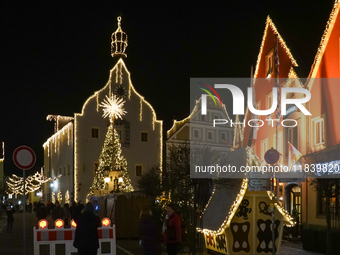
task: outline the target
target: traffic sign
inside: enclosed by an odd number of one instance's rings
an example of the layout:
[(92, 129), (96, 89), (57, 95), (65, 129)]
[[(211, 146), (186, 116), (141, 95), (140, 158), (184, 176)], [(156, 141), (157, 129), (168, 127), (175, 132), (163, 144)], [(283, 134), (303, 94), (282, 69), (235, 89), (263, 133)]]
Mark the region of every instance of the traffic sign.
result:
[(276, 149), (272, 148), (268, 150), (267, 150), (264, 156), (265, 161), (269, 164), (272, 165), (278, 162), (279, 158), (280, 158), (280, 154)]
[(13, 153), (13, 160), (16, 166), (20, 169), (24, 170), (28, 170), (32, 168), (35, 165), (36, 161), (36, 156), (34, 151), (29, 147), (27, 146), (23, 145), (16, 148)]

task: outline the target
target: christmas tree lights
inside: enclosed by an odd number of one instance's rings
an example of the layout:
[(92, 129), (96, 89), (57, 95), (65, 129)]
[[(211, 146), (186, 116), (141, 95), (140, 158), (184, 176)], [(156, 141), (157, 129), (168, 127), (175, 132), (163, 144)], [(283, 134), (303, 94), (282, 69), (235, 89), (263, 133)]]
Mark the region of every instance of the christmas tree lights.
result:
[(122, 192), (129, 192), (134, 190), (131, 184), (131, 180), (128, 174), (127, 167), (127, 162), (125, 158), (122, 154), (121, 145), (117, 132), (114, 128), (114, 119), (122, 118), (122, 117), (126, 112), (123, 108), (125, 101), (120, 98), (116, 98), (116, 96), (111, 94), (111, 97), (106, 96), (106, 98), (100, 106), (103, 107), (103, 117), (110, 117), (110, 124), (108, 128), (102, 149), (101, 153), (99, 156), (99, 165), (94, 177), (93, 182), (90, 188), (89, 196), (93, 195), (95, 190), (100, 190), (105, 189), (105, 183), (104, 178), (106, 177), (104, 173), (114, 171), (119, 171), (118, 177), (121, 177), (122, 182), (119, 182), (120, 186), (119, 190)]

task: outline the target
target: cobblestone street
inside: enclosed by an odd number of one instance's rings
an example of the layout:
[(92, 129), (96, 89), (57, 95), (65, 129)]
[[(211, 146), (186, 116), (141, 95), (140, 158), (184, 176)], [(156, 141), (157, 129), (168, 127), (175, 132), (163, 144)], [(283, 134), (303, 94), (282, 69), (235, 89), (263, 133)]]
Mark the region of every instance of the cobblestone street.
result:
[[(4, 214), (0, 220), (0, 254), (9, 255), (20, 255), (24, 254), (23, 251), (23, 213), (14, 213), (14, 220), (13, 229), (12, 233), (6, 233), (6, 217)], [(117, 242), (117, 250), (116, 248), (117, 255), (143, 255), (144, 253), (143, 247), (138, 244), (138, 240), (132, 239), (127, 240), (123, 239), (119, 239), (115, 242)], [(33, 255), (33, 228), (37, 223), (36, 217), (34, 213), (26, 213), (26, 255)], [(301, 243), (294, 243), (283, 241), (282, 244), (280, 254), (283, 255), (320, 255), (319, 253), (315, 253), (303, 250)], [(49, 224), (52, 224), (52, 221), (49, 217)], [(168, 253), (164, 252), (162, 255), (166, 255)], [(180, 253), (183, 254), (188, 254), (186, 253)]]

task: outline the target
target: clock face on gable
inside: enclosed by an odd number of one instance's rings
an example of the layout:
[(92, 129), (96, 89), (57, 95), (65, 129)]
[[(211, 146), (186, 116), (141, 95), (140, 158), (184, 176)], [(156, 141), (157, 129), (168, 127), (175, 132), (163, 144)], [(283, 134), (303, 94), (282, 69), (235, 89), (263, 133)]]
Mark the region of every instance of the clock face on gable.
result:
[(114, 94), (119, 97), (123, 98), (127, 96), (127, 88), (126, 90), (125, 86), (121, 85), (117, 85), (119, 86), (116, 86), (114, 90)]

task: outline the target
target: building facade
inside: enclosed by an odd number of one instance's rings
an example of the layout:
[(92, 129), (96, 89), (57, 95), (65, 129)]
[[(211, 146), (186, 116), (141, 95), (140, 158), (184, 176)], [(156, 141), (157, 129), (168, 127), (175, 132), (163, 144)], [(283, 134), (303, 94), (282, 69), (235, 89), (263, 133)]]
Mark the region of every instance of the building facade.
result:
[[(45, 199), (49, 200), (53, 191), (55, 195), (60, 191), (63, 197), (68, 193), (71, 199), (84, 202), (91, 186), (98, 163), (98, 158), (104, 143), (105, 136), (109, 125), (109, 119), (102, 118), (103, 112), (100, 105), (106, 97), (112, 94), (125, 101), (124, 108), (126, 112), (122, 120), (115, 120), (114, 125), (121, 142), (122, 153), (128, 162), (128, 172), (134, 189), (138, 191), (137, 179), (153, 165), (162, 166), (162, 142), (163, 122), (157, 119), (154, 109), (136, 90), (132, 84), (130, 74), (123, 59), (126, 55), (125, 51), (127, 46), (127, 35), (122, 31), (119, 16), (118, 23), (118, 29), (112, 34), (111, 51), (112, 57), (117, 60), (115, 66), (111, 69), (108, 81), (103, 88), (97, 91), (86, 100), (80, 113), (75, 113), (73, 117), (65, 117), (59, 116), (53, 117), (57, 126), (55, 134), (48, 139), (44, 145), (45, 157), (45, 173), (54, 178), (61, 172), (63, 176), (53, 184), (45, 188)], [(109, 175), (109, 190), (113, 189), (113, 179), (119, 174), (112, 170)]]

